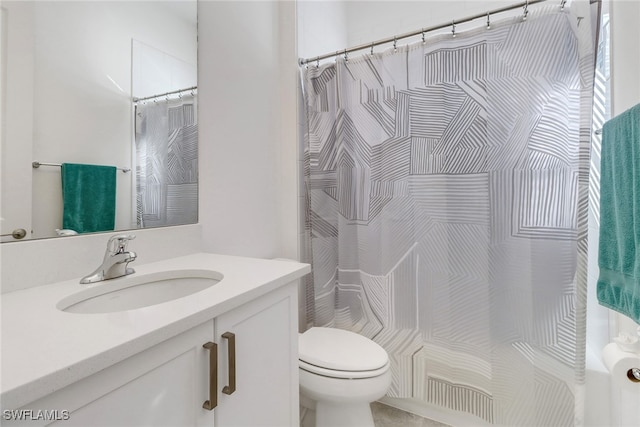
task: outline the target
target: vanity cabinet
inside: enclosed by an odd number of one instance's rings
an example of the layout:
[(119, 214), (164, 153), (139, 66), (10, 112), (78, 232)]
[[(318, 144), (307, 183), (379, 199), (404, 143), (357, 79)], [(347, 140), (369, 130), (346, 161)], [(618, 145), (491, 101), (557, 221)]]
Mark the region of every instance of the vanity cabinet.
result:
[[(257, 299), (250, 301), (193, 328), (23, 407), (32, 418), (40, 415), (43, 419), (32, 421), (28, 425), (83, 426), (220, 426), (290, 426), (298, 423), (297, 312), (297, 283), (291, 283)], [(204, 401), (217, 401), (217, 406), (211, 410), (203, 408)], [(14, 421), (4, 419), (3, 425), (12, 425)], [(15, 425), (25, 425), (24, 421), (15, 421)], [(218, 384), (210, 391), (211, 381)], [(211, 377), (211, 368), (218, 375)]]
[(231, 395), (219, 391), (218, 406), (215, 410), (215, 427), (239, 426), (250, 427), (272, 426), (278, 427), (299, 425), (299, 408), (298, 353), (297, 284), (291, 288), (245, 305), (216, 318), (215, 324), (216, 336), (219, 341), (219, 390), (228, 385), (229, 361), (228, 353), (229, 339), (220, 338), (229, 331), (235, 334), (235, 355), (236, 389)]

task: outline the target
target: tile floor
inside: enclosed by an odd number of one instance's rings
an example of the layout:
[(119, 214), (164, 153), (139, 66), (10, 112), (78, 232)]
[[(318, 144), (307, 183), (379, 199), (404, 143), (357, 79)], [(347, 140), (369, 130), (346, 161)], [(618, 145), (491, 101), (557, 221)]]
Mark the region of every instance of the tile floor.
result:
[(373, 402), (371, 405), (374, 421), (376, 427), (450, 427), (450, 426), (406, 412), (390, 406), (382, 404), (378, 402)]
[[(375, 427), (452, 427), (444, 424), (425, 418), (404, 411), (378, 402), (373, 402), (371, 406)], [(311, 411), (308, 412), (301, 407), (301, 427), (315, 427), (315, 413)]]

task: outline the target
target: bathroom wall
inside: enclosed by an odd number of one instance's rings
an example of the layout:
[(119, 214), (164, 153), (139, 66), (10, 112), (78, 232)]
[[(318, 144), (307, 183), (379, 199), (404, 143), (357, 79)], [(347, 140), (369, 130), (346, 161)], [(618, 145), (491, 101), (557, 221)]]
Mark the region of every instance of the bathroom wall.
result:
[[(26, 241), (4, 243), (0, 245), (0, 294), (68, 280), (78, 279), (89, 274), (99, 266), (103, 259), (108, 238), (119, 233), (110, 232), (49, 239), (37, 239)], [(200, 224), (130, 231), (137, 237), (129, 243), (128, 249), (137, 253), (137, 258), (130, 266), (134, 268), (136, 264), (144, 264), (186, 255), (202, 251)]]
[[(511, 5), (518, 2), (506, 0), (495, 1), (459, 0), (450, 1), (438, 0), (430, 0), (421, 2), (407, 1), (359, 1), (346, 1), (347, 7), (347, 19), (349, 23), (348, 40), (349, 45), (365, 44), (371, 41), (420, 29), (426, 27), (448, 23), (453, 20), (484, 13), (488, 10), (495, 9)], [(456, 31), (462, 31), (465, 27), (478, 27), (478, 22), (456, 26)], [(499, 16), (503, 17), (520, 13), (522, 9), (517, 9)], [(448, 28), (441, 32), (450, 33), (452, 29)], [(381, 48), (390, 48), (389, 44)], [(407, 43), (406, 40), (398, 43)]]
[[(352, 0), (330, 1), (304, 0), (298, 2), (298, 33), (299, 55), (307, 59), (322, 53), (338, 51), (347, 47), (358, 45), (431, 26), (450, 22), (454, 19), (485, 12), (485, 11), (513, 4), (515, 1), (492, 1), (464, 0), (448, 1), (440, 0), (412, 1), (401, 0), (385, 1), (368, 1)], [(388, 44), (374, 48), (378, 51), (390, 48), (392, 44)], [(401, 44), (417, 41), (419, 37), (398, 42)], [(365, 54), (369, 50), (364, 50), (351, 55)], [(457, 26), (457, 30), (464, 30), (465, 24)], [(470, 26), (478, 26), (476, 22)], [(449, 32), (450, 28), (442, 31)]]
[(189, 46), (189, 62), (173, 56), (157, 48), (133, 38), (132, 43), (132, 69), (131, 96), (138, 98), (144, 98), (172, 91), (176, 91), (197, 86), (197, 55), (196, 48), (197, 44), (194, 39)]
[(205, 1), (199, 2), (199, 41), (201, 54), (199, 58), (200, 126), (200, 219), (203, 229), (203, 242), (206, 250), (244, 256), (297, 258), (298, 212), (297, 144), (295, 123), (296, 117), (297, 77), (295, 27), (295, 3), (291, 1)]
[(640, 25), (640, 1), (636, 0), (610, 0), (612, 39), (611, 68), (612, 76), (612, 114), (617, 115), (640, 102)]
[[(0, 76), (1, 92), (0, 137), (2, 145), (1, 166), (2, 176), (12, 176), (13, 180), (1, 179), (0, 204), (2, 208), (2, 219), (0, 219), (0, 234), (9, 234), (15, 229), (23, 228), (28, 231), (32, 222), (31, 205), (32, 171), (30, 165), (33, 160), (32, 155), (33, 114), (25, 114), (33, 110), (33, 84), (34, 62), (32, 49), (34, 41), (33, 26), (33, 2), (21, 2), (8, 9), (4, 3), (0, 8), (2, 22), (1, 35), (1, 63)], [(7, 144), (7, 141), (27, 141), (23, 144)], [(10, 33), (14, 42), (8, 43)], [(17, 108), (6, 109), (9, 104)], [(9, 56), (13, 60), (8, 62)]]
[(348, 44), (347, 5), (345, 1), (328, 1), (304, 0), (298, 2), (297, 22), (298, 28), (297, 36), (298, 44), (298, 56), (302, 58), (308, 58), (328, 52), (332, 52), (345, 48)]

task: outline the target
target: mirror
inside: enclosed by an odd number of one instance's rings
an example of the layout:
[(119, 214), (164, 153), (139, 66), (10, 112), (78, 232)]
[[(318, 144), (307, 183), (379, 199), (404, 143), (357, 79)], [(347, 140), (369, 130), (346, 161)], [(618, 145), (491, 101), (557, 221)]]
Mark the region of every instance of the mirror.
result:
[[(1, 224), (2, 241), (14, 241), (13, 230), (26, 229), (26, 239), (98, 231), (120, 230), (192, 223), (197, 221), (197, 0), (152, 1), (50, 1), (3, 0), (0, 4), (1, 106), (2, 177)], [(106, 225), (64, 227), (79, 222), (75, 216), (94, 217), (93, 209), (110, 213)], [(114, 179), (111, 172), (95, 182), (95, 166), (116, 167)], [(71, 177), (68, 163), (87, 166), (80, 178)], [(68, 205), (75, 205), (75, 214)]]

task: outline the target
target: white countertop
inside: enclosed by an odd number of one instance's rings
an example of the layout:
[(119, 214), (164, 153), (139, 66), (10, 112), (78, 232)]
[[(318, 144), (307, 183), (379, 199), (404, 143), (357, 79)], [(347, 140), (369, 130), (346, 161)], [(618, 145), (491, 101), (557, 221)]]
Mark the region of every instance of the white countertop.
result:
[(128, 311), (99, 314), (79, 314), (63, 312), (55, 308), (58, 301), (86, 288), (77, 279), (8, 293), (1, 296), (1, 409), (16, 409), (97, 372), (142, 351), (301, 277), (310, 271), (309, 265), (294, 262), (278, 261), (201, 253), (143, 265), (129, 264), (137, 271), (133, 275), (90, 286), (105, 286), (140, 275), (178, 269), (214, 270), (224, 275), (223, 280), (209, 288), (188, 296), (156, 305)]

